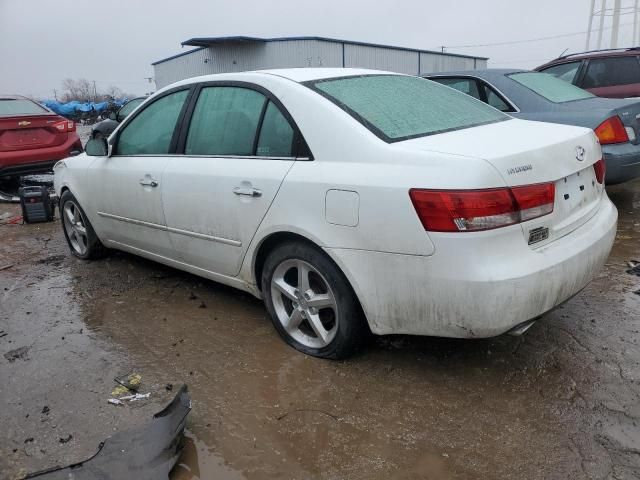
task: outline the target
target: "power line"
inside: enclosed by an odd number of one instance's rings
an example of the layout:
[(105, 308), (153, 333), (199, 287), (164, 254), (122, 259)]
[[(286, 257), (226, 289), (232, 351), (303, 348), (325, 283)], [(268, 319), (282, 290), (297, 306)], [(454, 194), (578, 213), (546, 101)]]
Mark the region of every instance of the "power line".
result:
[[(534, 42), (538, 41), (569, 37), (583, 35), (589, 33), (586, 31), (580, 31), (582, 32), (577, 32), (541, 37), (530, 39), (513, 41), (505, 42), (501, 42), (482, 44), (464, 45), (460, 45), (446, 46), (446, 48), (469, 48), (484, 47), (499, 46), (519, 44)], [(620, 26), (626, 26), (633, 25), (633, 23), (621, 23)], [(601, 30), (611, 30), (613, 27), (605, 27)], [(594, 32), (601, 29), (593, 29)]]

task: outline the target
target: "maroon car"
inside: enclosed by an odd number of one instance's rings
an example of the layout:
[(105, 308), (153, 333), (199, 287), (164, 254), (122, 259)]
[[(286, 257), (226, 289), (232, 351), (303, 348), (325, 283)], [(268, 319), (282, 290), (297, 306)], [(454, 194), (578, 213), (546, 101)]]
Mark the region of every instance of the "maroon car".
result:
[(0, 95), (0, 177), (43, 172), (50, 171), (56, 161), (83, 152), (81, 141), (76, 131), (75, 123), (62, 117), (33, 101), (25, 97), (13, 95)]
[(563, 56), (536, 68), (535, 70), (553, 75), (601, 97), (617, 98), (640, 97), (640, 48), (627, 48), (622, 49), (593, 51)]

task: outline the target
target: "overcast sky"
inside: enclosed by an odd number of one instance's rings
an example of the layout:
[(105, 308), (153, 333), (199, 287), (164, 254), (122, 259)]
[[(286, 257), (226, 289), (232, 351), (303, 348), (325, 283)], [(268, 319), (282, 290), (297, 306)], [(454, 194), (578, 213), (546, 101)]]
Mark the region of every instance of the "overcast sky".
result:
[[(154, 75), (150, 62), (184, 51), (179, 43), (191, 37), (239, 35), (272, 37), (293, 36), (320, 36), (425, 49), (438, 49), (445, 44), (449, 51), (490, 57), (489, 65), (531, 68), (557, 56), (566, 49), (577, 51), (584, 50), (586, 34), (580, 34), (533, 42), (468, 48), (454, 46), (510, 42), (586, 31), (591, 0), (405, 0), (386, 2), (371, 0), (181, 0), (0, 0), (0, 93), (17, 93), (52, 98), (54, 88), (60, 89), (63, 78), (85, 78), (96, 81), (99, 89), (113, 84), (126, 91), (139, 94), (156, 89), (143, 78)], [(621, 44), (627, 46), (632, 41), (632, 15), (622, 16)], [(610, 29), (603, 34), (608, 41)]]

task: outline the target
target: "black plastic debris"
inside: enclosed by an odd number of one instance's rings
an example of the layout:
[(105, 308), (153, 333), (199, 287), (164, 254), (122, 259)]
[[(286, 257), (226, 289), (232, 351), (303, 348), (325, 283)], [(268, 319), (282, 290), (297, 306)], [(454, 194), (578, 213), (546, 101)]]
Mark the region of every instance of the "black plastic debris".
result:
[(86, 461), (63, 467), (57, 467), (27, 475), (25, 479), (37, 478), (47, 480), (104, 480), (115, 479), (158, 480), (167, 479), (170, 472), (177, 461), (183, 447), (183, 434), (187, 416), (191, 409), (191, 402), (186, 385), (183, 385), (170, 404), (160, 412), (155, 414), (151, 423), (138, 429), (117, 433), (100, 444), (98, 452)]
[(634, 260), (632, 260), (628, 262), (628, 266), (630, 267), (626, 272), (626, 273), (638, 276), (640, 276), (640, 261)]

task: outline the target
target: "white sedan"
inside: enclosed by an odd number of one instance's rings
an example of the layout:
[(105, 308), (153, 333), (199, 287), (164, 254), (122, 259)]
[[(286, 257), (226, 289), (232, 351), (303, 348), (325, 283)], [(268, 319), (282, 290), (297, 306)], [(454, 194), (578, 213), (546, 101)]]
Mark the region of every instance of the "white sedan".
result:
[(288, 344), (309, 355), (342, 359), (361, 346), (368, 335), (397, 333), (472, 338), (524, 332), (536, 318), (575, 295), (594, 277), (609, 255), (616, 231), (617, 211), (605, 193), (603, 152), (590, 129), (517, 120), (455, 90), (421, 78), (369, 70), (339, 69), (291, 69), (203, 76), (179, 82), (157, 92), (134, 111), (108, 139), (90, 140), (85, 154), (59, 162), (55, 168), (55, 188), (59, 196), (64, 232), (73, 254), (84, 259), (96, 258), (110, 248), (127, 251), (250, 292), (264, 300), (276, 329)]

